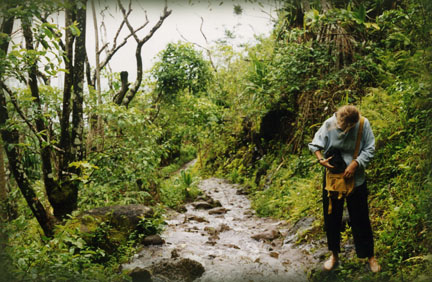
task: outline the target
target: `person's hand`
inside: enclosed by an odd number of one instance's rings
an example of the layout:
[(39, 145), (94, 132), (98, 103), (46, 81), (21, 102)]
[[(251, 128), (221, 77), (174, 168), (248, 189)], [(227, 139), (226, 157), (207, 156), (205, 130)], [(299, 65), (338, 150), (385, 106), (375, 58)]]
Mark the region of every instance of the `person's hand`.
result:
[(344, 173), (344, 178), (348, 179), (353, 177), (356, 170), (358, 166), (358, 165), (357, 161), (353, 160), (348, 166), (345, 170)]
[(329, 159), (330, 160), (334, 157), (332, 156), (330, 157), (329, 158), (320, 160), (319, 163), (323, 166), (329, 169), (331, 169), (335, 167), (329, 163)]

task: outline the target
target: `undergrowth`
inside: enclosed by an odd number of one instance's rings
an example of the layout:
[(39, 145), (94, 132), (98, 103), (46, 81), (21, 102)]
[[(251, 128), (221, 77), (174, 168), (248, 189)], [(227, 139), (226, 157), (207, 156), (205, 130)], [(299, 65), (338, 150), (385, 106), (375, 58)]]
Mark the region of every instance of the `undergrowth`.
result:
[[(376, 153), (367, 170), (370, 214), (375, 242), (375, 252), (383, 271), (373, 275), (367, 268), (366, 261), (355, 258), (354, 253), (342, 258), (342, 263), (334, 272), (326, 273), (318, 270), (321, 266), (312, 271), (309, 278), (314, 281), (430, 281), (432, 277), (432, 151), (432, 79), (430, 70), (432, 51), (425, 38), (419, 39), (423, 28), (415, 27), (420, 23), (413, 20), (422, 15), (420, 4), (407, 2), (407, 10), (398, 9), (385, 12), (375, 20), (379, 29), (370, 32), (370, 40), (356, 47), (364, 54), (356, 63), (367, 65), (367, 69), (346, 68), (342, 71), (316, 77), (316, 72), (306, 73), (307, 69), (300, 71), (297, 67), (289, 69), (300, 58), (310, 58), (300, 49), (284, 58), (284, 53), (275, 48), (273, 54), (261, 57), (271, 61), (252, 59), (252, 80), (245, 83), (248, 87), (252, 84), (256, 93), (250, 96), (248, 105), (239, 104), (233, 111), (226, 114), (232, 123), (219, 130), (213, 144), (208, 146), (201, 162), (206, 173), (219, 175), (241, 184), (246, 188), (258, 215), (285, 219), (293, 223), (305, 217), (315, 218), (314, 226), (323, 225), (321, 193), (323, 172), (307, 149), (307, 145), (322, 122), (332, 114), (331, 105), (355, 104), (370, 121), (375, 137)], [(301, 84), (305, 77), (310, 80), (319, 80), (319, 87), (313, 90), (314, 84), (308, 80), (307, 87), (296, 89), (297, 105), (287, 105), (290, 111), (297, 110), (298, 119), (285, 121), (296, 127), (291, 128), (293, 135), (300, 129), (302, 136), (300, 150), (292, 150), (297, 139), (284, 139), (277, 136), (271, 141), (262, 139), (260, 126), (272, 126), (263, 123), (267, 112), (273, 109), (267, 104), (259, 104), (253, 109), (249, 108), (257, 103), (254, 95), (262, 94), (273, 95), (269, 89), (276, 89), (279, 96), (259, 97), (281, 107), (276, 100), (291, 103), (282, 96), (291, 94), (292, 88), (291, 79), (297, 80), (295, 85)], [(336, 81), (348, 82), (350, 75), (356, 76), (356, 82), (348, 86), (343, 98), (319, 100), (322, 90)], [(272, 56), (287, 66), (280, 72), (286, 72), (289, 79), (284, 80), (268, 69), (273, 67), (271, 60)], [(314, 228), (297, 243), (317, 240), (326, 236), (321, 228)], [(322, 51), (316, 52), (313, 44), (306, 42), (308, 52), (319, 59)], [(306, 110), (318, 109), (312, 120), (305, 119)], [(345, 243), (352, 236), (348, 230), (342, 235)], [(292, 48), (302, 40), (298, 39), (293, 45), (288, 39), (286, 49)], [(312, 99), (306, 99), (311, 93), (316, 96)], [(425, 25), (431, 22), (422, 18)]]

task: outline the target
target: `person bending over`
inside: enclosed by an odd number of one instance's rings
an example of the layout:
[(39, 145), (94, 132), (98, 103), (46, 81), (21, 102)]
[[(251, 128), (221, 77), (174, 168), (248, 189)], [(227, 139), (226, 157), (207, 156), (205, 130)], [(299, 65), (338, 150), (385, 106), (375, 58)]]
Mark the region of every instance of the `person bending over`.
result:
[(344, 165), (341, 171), (346, 180), (354, 178), (354, 188), (348, 196), (340, 198), (330, 196), (326, 189), (326, 176), (323, 181), (323, 202), (324, 226), (327, 238), (328, 248), (331, 252), (331, 256), (324, 264), (324, 270), (331, 271), (338, 263), (340, 249), (341, 227), (344, 201), (346, 199), (355, 246), (356, 253), (359, 258), (368, 258), (369, 265), (372, 272), (379, 272), (381, 268), (374, 255), (374, 246), (372, 230), (369, 215), (367, 198), (368, 194), (365, 173), (365, 168), (373, 157), (375, 149), (375, 139), (369, 122), (365, 117), (357, 158), (353, 160), (357, 136), (360, 126), (360, 111), (354, 106), (349, 105), (339, 108), (333, 116), (326, 120), (314, 136), (312, 142), (308, 145), (311, 152), (315, 154), (319, 164), (327, 169), (334, 169), (341, 161)]

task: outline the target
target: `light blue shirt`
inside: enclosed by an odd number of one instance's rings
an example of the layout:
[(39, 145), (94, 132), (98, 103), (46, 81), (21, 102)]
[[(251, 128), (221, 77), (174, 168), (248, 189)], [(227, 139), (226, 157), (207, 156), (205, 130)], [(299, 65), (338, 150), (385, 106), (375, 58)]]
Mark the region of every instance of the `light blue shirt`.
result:
[[(359, 122), (345, 134), (342, 130), (337, 127), (336, 118), (335, 113), (331, 118), (327, 119), (316, 133), (312, 141), (308, 146), (312, 153), (319, 150), (325, 154), (330, 148), (339, 149), (345, 162), (348, 166), (352, 161), (360, 122)], [(365, 168), (373, 157), (375, 149), (375, 139), (369, 121), (365, 118), (362, 136), (360, 144), (359, 154), (356, 160), (359, 165), (354, 175), (356, 187), (362, 185), (365, 180)]]

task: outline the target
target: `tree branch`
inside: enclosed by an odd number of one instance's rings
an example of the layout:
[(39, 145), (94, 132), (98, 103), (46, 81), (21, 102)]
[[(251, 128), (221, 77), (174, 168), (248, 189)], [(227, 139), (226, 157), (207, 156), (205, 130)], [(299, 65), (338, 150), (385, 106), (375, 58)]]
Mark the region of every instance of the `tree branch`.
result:
[(39, 70), (37, 70), (37, 74), (43, 81), (45, 85), (48, 85), (49, 81), (49, 78)]
[[(213, 61), (212, 55), (211, 54), (211, 50), (195, 42), (193, 42), (189, 41), (177, 28), (177, 31), (182, 39), (199, 47), (205, 50), (209, 58), (210, 62), (211, 65), (215, 72), (217, 72), (217, 68)], [(206, 44), (208, 44), (208, 42), (207, 38), (204, 33), (202, 28), (204, 23), (204, 20), (202, 16), (201, 19), (200, 31), (202, 35), (205, 40)]]
[[(28, 73), (29, 79), (29, 85), (30, 91), (35, 102), (37, 111), (35, 119), (36, 129), (39, 134), (48, 134), (48, 129), (45, 124), (41, 103), (38, 84), (37, 79), (37, 62), (33, 62), (30, 66)], [(42, 171), (43, 179), (47, 193), (48, 197), (52, 196), (53, 192), (59, 189), (58, 181), (54, 180), (52, 167), (51, 154), (51, 148), (42, 143), (39, 144), (40, 150), (40, 154), (42, 165)], [(25, 17), (21, 19), (21, 24), (23, 29), (23, 33), (27, 50), (34, 50), (33, 41), (33, 34), (31, 28), (31, 20)], [(51, 204), (53, 204), (52, 199), (53, 198), (49, 198)]]
[[(138, 44), (140, 40), (137, 35), (129, 21), (127, 17), (127, 13), (121, 2), (121, 0), (117, 0), (119, 7), (122, 12), (123, 16), (123, 20), (127, 26), (129, 30)], [(131, 9), (131, 1), (129, 1), (129, 12)], [(145, 12), (146, 20), (148, 22), (147, 14)]]
[[(139, 38), (126, 17), (124, 18), (129, 29), (133, 35), (138, 44), (137, 45), (136, 53), (135, 53), (137, 64), (137, 76), (136, 80), (131, 89), (126, 95), (124, 100), (122, 101), (122, 105), (128, 107), (130, 102), (136, 94), (141, 84), (143, 74), (142, 57), (141, 53), (142, 47), (154, 34), (161, 26), (165, 20), (172, 12), (171, 10), (168, 10), (167, 1), (165, 1), (165, 6), (163, 12), (158, 21), (144, 38), (140, 39)], [(122, 11), (124, 15), (126, 14), (125, 10), (121, 5), (120, 0), (118, 0), (119, 6), (121, 6)], [(148, 23), (147, 13), (146, 15), (146, 20)]]
[(86, 77), (89, 90), (90, 92), (90, 87), (95, 87), (95, 82), (96, 81), (92, 80), (91, 73), (91, 67), (88, 58), (87, 51), (86, 53), (86, 58), (85, 62), (86, 66)]
[[(59, 43), (59, 45), (62, 49), (64, 52), (66, 49), (64, 42), (61, 39), (62, 35), (48, 25), (47, 24), (48, 29), (57, 36)], [(42, 23), (48, 23), (46, 18), (43, 18), (41, 19)]]
[(41, 144), (42, 143), (47, 141), (43, 139), (41, 135), (39, 135), (37, 130), (34, 126), (25, 115), (20, 108), (17, 102), (16, 98), (13, 94), (11, 90), (1, 81), (0, 82), (1, 87), (6, 91), (6, 92), (9, 96), (12, 103), (14, 107), (20, 116), (28, 126), (35, 135)]
[[(12, 103), (17, 112), (37, 138), (40, 144), (46, 143), (50, 143), (46, 140), (39, 134), (37, 129), (35, 127), (25, 115), (19, 106), (16, 98), (13, 94), (13, 92), (3, 83), (5, 82), (0, 81), (0, 85), (6, 92), (9, 96)], [(52, 144), (50, 144), (54, 149), (60, 152), (63, 152), (63, 150)]]
[[(163, 14), (161, 15), (159, 20), (155, 25), (150, 31), (148, 35), (143, 38), (143, 39), (138, 42), (142, 44), (143, 44), (147, 42), (160, 27), (163, 23), (166, 18), (172, 13), (172, 10), (168, 10), (167, 3), (164, 8)], [(147, 14), (146, 17), (147, 19)], [(148, 22), (148, 19), (147, 20)]]
[[(131, 33), (126, 36), (121, 43), (117, 46), (117, 40), (122, 29), (125, 24), (128, 17), (131, 13), (132, 11), (131, 6), (131, 2), (129, 2), (129, 6), (128, 10), (125, 15), (124, 13), (124, 18), (119, 27), (115, 35), (113, 40), (113, 44), (112, 48), (108, 51), (106, 53), (106, 57), (100, 64), (100, 69), (102, 70), (109, 62), (118, 50), (126, 44), (129, 38), (135, 34), (139, 31), (146, 27), (149, 22), (146, 14), (146, 22), (141, 26), (136, 29)], [(109, 43), (106, 43), (102, 48), (102, 49), (98, 51), (100, 53), (106, 48), (108, 47)], [(92, 80), (95, 81), (96, 79), (96, 74), (97, 73), (93, 72)]]
[(104, 50), (104, 49), (108, 47), (109, 43), (105, 43), (103, 47), (102, 45), (102, 49), (101, 47), (100, 50), (96, 51), (98, 52), (96, 53), (100, 55)]
[(206, 42), (208, 45), (208, 41), (207, 38), (204, 33), (203, 30), (203, 28), (204, 20), (202, 16), (200, 17), (201, 19), (200, 31)]

